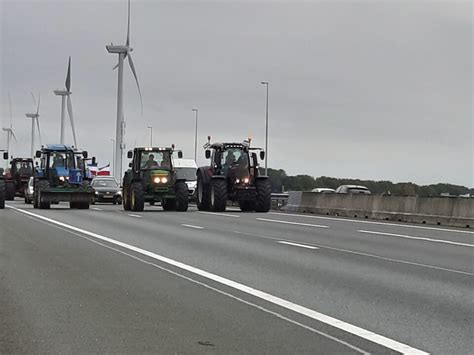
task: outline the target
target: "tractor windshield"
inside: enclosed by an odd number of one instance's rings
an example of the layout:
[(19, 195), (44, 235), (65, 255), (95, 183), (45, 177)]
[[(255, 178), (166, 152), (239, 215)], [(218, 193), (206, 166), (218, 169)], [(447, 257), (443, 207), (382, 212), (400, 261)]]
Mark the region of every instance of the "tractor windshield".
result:
[(12, 168), (12, 174), (27, 175), (32, 175), (33, 171), (33, 163), (30, 161), (17, 161)]
[(75, 165), (74, 154), (73, 152), (52, 152), (50, 156), (49, 163), (49, 167), (57, 169), (57, 168), (74, 169)]
[(141, 170), (149, 170), (160, 169), (171, 170), (171, 156), (170, 151), (144, 151), (141, 153), (140, 166)]
[(248, 175), (249, 162), (248, 157), (248, 153), (240, 148), (231, 148), (224, 151), (221, 156), (221, 164), (223, 172), (226, 176), (230, 174), (238, 176), (243, 175)]

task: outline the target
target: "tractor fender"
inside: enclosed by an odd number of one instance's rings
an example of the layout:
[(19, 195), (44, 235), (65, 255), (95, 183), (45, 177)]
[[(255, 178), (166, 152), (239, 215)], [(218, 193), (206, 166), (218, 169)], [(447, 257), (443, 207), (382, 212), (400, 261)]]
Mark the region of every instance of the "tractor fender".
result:
[(266, 180), (270, 178), (267, 176), (258, 176), (254, 179), (257, 180)]
[(211, 177), (211, 180), (226, 180), (226, 177), (222, 175), (215, 175)]

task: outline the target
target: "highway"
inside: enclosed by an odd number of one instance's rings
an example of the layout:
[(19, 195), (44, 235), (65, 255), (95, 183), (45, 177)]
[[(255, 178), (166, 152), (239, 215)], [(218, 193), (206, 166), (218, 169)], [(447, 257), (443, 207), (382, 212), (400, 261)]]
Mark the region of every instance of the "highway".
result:
[(397, 353), (470, 354), (474, 348), (474, 231), (458, 229), (274, 212), (265, 214), (245, 213), (233, 210), (222, 213), (199, 212), (193, 206), (188, 213), (165, 212), (158, 206), (146, 206), (144, 213), (124, 212), (121, 206), (98, 204), (87, 210), (69, 210), (66, 205), (53, 205), (50, 210), (38, 210), (18, 200), (7, 202), (7, 209), (0, 211), (0, 353), (29, 353), (33, 352), (78, 353), (98, 352), (187, 354), (208, 353), (296, 354), (388, 354)]

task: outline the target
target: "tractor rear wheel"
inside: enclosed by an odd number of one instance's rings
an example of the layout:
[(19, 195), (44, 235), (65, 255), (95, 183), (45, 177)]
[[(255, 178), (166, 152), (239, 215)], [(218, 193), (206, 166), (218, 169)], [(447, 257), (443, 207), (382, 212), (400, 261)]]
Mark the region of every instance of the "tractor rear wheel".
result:
[(15, 197), (15, 186), (14, 181), (6, 181), (5, 184), (6, 186), (5, 199), (9, 201), (13, 201)]
[(4, 209), (5, 207), (5, 182), (2, 178), (0, 181), (0, 209)]
[(38, 182), (36, 186), (35, 197), (37, 200), (37, 204), (39, 209), (49, 209), (51, 204), (51, 202), (46, 200), (43, 195), (43, 190), (46, 190), (50, 188), (50, 186), (49, 182), (45, 180), (42, 180)]
[(255, 209), (255, 201), (239, 201), (239, 206), (242, 212), (254, 211)]
[(188, 209), (189, 199), (189, 195), (187, 185), (186, 183), (182, 181), (178, 181), (175, 186), (176, 202), (176, 210), (182, 212), (186, 212)]
[(210, 198), (211, 210), (215, 212), (223, 212), (226, 210), (227, 198), (227, 184), (226, 180), (222, 179), (216, 179), (211, 181), (211, 194)]
[(124, 210), (128, 211), (131, 210), (130, 195), (130, 189), (128, 186), (124, 186), (123, 189), (123, 206)]
[(199, 175), (198, 174), (197, 183), (197, 206), (199, 211), (206, 211), (210, 209), (210, 196), (209, 185), (205, 183), (204, 179)]
[(144, 210), (144, 195), (143, 188), (140, 182), (133, 182), (131, 185), (130, 198), (131, 196), (130, 202), (131, 210), (133, 211), (140, 212)]
[(268, 212), (271, 208), (271, 187), (269, 179), (264, 179), (255, 181), (256, 192), (257, 192), (255, 204), (255, 210), (258, 212)]

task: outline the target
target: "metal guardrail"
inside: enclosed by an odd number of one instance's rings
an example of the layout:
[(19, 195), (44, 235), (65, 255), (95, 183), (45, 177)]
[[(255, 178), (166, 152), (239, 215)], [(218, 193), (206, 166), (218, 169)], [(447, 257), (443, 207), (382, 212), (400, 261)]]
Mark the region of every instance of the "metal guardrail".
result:
[(272, 209), (280, 210), (279, 209), (287, 204), (289, 196), (289, 193), (272, 193), (271, 197), (272, 201)]

